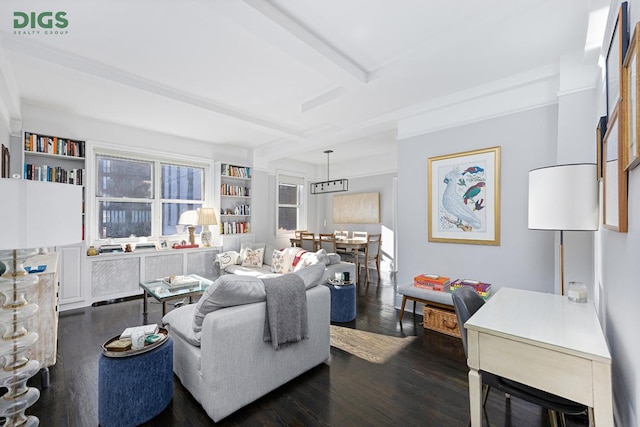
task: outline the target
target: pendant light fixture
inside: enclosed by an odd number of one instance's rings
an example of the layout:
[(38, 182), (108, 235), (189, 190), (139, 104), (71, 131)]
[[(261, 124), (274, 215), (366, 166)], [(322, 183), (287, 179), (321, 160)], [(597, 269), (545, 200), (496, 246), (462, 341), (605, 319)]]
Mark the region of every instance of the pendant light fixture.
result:
[(330, 180), (329, 171), (329, 156), (334, 150), (325, 150), (324, 153), (327, 154), (327, 180), (319, 182), (313, 183), (310, 186), (310, 194), (319, 194), (348, 191), (348, 179), (338, 179)]

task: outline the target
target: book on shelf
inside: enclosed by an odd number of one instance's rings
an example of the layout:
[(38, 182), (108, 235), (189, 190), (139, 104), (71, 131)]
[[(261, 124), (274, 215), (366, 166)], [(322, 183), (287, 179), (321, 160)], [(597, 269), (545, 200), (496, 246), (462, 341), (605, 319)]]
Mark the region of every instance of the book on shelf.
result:
[(147, 335), (157, 334), (159, 330), (158, 324), (147, 324), (149, 325), (144, 325), (133, 327), (129, 327), (124, 330), (121, 334), (119, 338), (121, 339), (130, 338), (133, 334), (141, 332)]
[(33, 152), (49, 154), (72, 157), (85, 158), (85, 142), (63, 138), (34, 134), (36, 133), (25, 132), (24, 143), (24, 150), (28, 152)]
[(251, 175), (251, 168), (243, 166), (236, 166), (228, 164), (222, 164), (221, 171), (222, 175), (225, 176), (250, 179)]
[(442, 276), (425, 274), (422, 274), (414, 277), (414, 286), (420, 288), (432, 290), (437, 291), (448, 291), (450, 283), (450, 278)]

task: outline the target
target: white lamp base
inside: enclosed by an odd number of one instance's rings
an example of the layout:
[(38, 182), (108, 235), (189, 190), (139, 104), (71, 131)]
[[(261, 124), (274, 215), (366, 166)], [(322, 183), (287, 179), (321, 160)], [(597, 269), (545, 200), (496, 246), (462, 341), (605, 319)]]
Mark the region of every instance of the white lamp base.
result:
[(201, 241), (202, 245), (206, 247), (210, 247), (212, 244), (212, 234), (210, 230), (208, 225), (204, 225), (201, 234)]

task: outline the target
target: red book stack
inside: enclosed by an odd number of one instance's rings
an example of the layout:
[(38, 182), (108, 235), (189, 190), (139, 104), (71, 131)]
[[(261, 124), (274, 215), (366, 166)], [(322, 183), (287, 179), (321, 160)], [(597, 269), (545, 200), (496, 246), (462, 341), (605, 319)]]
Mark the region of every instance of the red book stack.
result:
[(414, 286), (425, 289), (436, 291), (449, 291), (450, 279), (447, 277), (432, 275), (422, 274), (414, 277)]

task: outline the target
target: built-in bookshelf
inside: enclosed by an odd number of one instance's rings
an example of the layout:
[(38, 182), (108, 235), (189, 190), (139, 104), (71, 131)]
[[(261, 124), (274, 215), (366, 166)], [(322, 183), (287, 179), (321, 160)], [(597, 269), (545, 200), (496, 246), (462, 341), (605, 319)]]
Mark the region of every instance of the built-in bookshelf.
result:
[(24, 146), (23, 179), (64, 183), (79, 185), (84, 185), (85, 179), (85, 142), (61, 137), (24, 132)]
[[(22, 175), (24, 179), (80, 185), (84, 188), (86, 175), (85, 162), (85, 151), (86, 145), (84, 141), (30, 132), (23, 132), (23, 150)], [(85, 192), (83, 190), (82, 215), (82, 237), (84, 241)]]
[(224, 163), (219, 163), (217, 166), (217, 191), (220, 220), (220, 234), (225, 235), (242, 234), (251, 233), (251, 188), (252, 182), (251, 167)]

